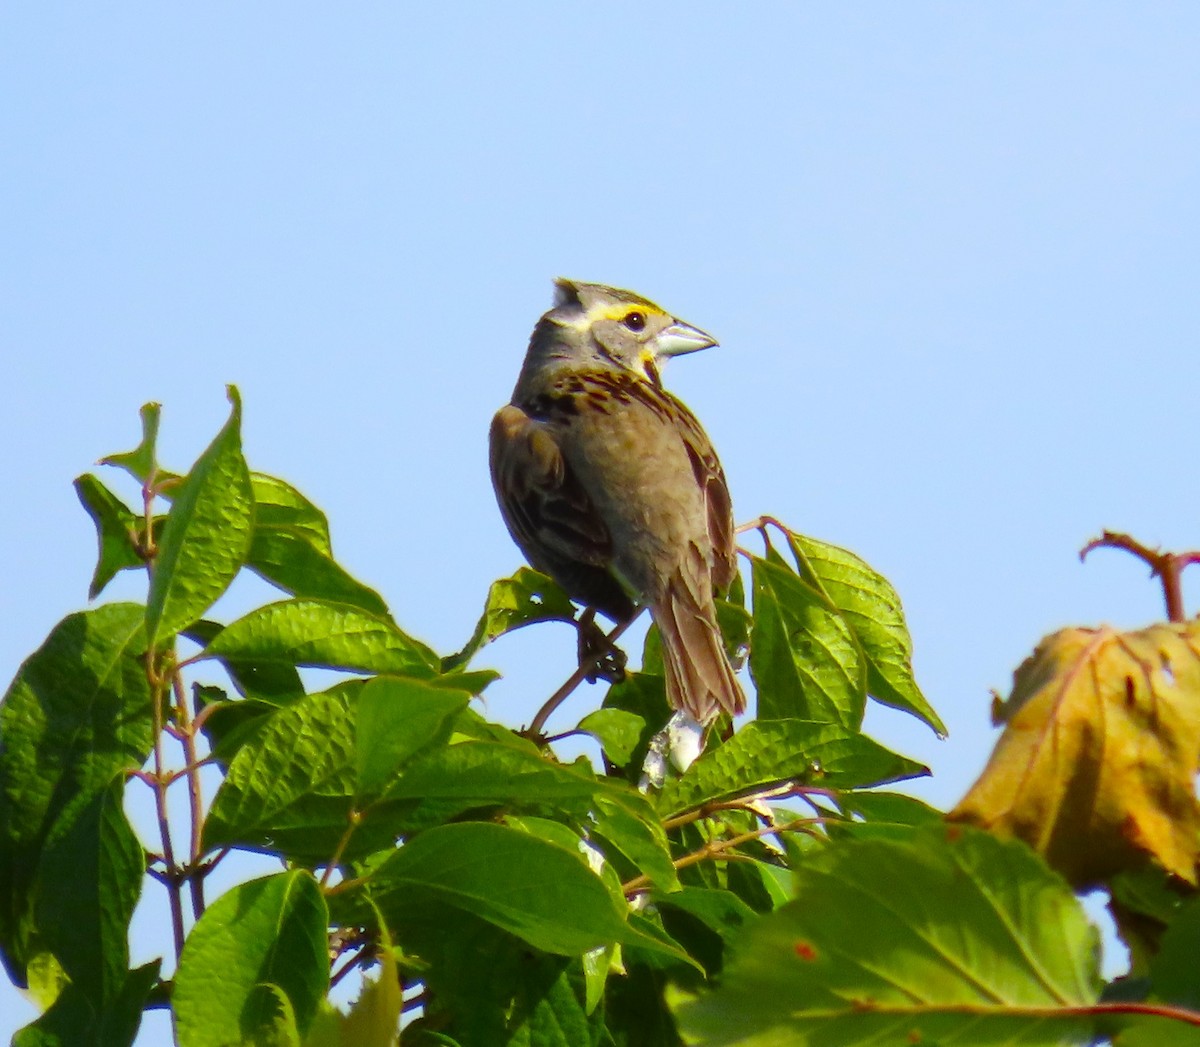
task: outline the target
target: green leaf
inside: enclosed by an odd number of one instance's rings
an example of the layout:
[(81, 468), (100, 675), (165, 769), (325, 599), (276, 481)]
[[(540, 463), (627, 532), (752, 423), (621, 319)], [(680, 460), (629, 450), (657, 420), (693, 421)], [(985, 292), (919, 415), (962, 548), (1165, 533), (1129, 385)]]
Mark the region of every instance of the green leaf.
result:
[(543, 951), (563, 955), (578, 955), (610, 942), (633, 942), (652, 949), (661, 945), (630, 928), (601, 879), (572, 852), (520, 830), (494, 824), (467, 822), (433, 827), (410, 840), (382, 864), (370, 881), (372, 898), (391, 923), (392, 914), (430, 898), (479, 917)]
[(787, 781), (838, 789), (867, 787), (929, 774), (924, 766), (887, 750), (873, 740), (839, 725), (801, 720), (758, 721), (748, 723), (723, 745), (705, 752), (680, 778), (667, 780), (656, 804), (663, 815), (674, 814), (711, 800), (729, 797)]
[[(585, 818), (597, 793), (616, 792), (620, 787), (597, 781), (589, 767), (559, 765), (528, 749), (492, 741), (466, 741), (419, 756), (387, 788), (383, 798), (392, 811), (403, 811), (403, 819), (395, 824), (406, 831), (423, 828), (472, 809), (499, 807), (516, 812), (557, 814), (577, 821)], [(390, 811), (386, 805), (380, 814)]]
[(301, 531), (307, 536), (309, 543), (326, 556), (332, 557), (329, 528), (325, 514), (294, 487), (281, 479), (258, 472), (250, 472), (250, 479), (255, 508), (256, 525), (263, 528), (282, 528)]
[(295, 1014), (289, 999), (278, 986), (270, 983), (257, 984), (251, 989), (241, 1013), (242, 1043), (256, 1047), (302, 1047)]
[(840, 803), (847, 813), (858, 815), (868, 823), (887, 823), (910, 826), (935, 823), (944, 817), (943, 813), (916, 798), (902, 794), (884, 791), (858, 791), (844, 794), (840, 799)]
[(523, 566), (513, 576), (495, 581), (490, 587), (484, 610), (473, 635), (462, 650), (446, 659), (444, 667), (446, 671), (467, 664), (479, 649), (505, 633), (535, 622), (552, 620), (574, 622), (575, 608), (565, 591), (548, 576)]
[(1158, 999), (1200, 1011), (1200, 971), (1195, 960), (1200, 954), (1200, 898), (1192, 897), (1181, 909), (1163, 936), (1159, 952), (1150, 960), (1150, 972), (1154, 995)]
[(68, 985), (47, 1012), (30, 1025), (17, 1032), (12, 1039), (12, 1047), (131, 1047), (138, 1033), (146, 1000), (158, 977), (160, 961), (156, 960), (129, 973), (118, 995), (100, 1012), (86, 995), (74, 986)]
[(241, 402), (235, 387), (228, 388), (232, 409), (229, 420), (195, 464), (174, 495), (153, 567), (146, 611), (147, 634), (152, 647), (196, 621), (228, 587), (246, 559), (253, 531), (254, 509), (248, 469), (241, 453)]
[(404, 633), (390, 621), (351, 606), (314, 599), (292, 599), (261, 607), (232, 623), (216, 636), (201, 657), (218, 657), (231, 663), (244, 662), (268, 666), (314, 666), (360, 672), (429, 677), (437, 672), (440, 660), (428, 647)]
[[(145, 523), (92, 474), (83, 474), (74, 481), (74, 488), (81, 503), (92, 519), (96, 528), (99, 549), (97, 562), (89, 588), (89, 599), (94, 599), (120, 570), (144, 567), (145, 562), (135, 549), (133, 537)], [(159, 526), (155, 532), (162, 532)]]
[(264, 526), (259, 520), (256, 524), (246, 566), (270, 583), (295, 596), (308, 597), (355, 606), (372, 614), (388, 617), (387, 605), (376, 591), (356, 580), (314, 542), (312, 533), (305, 529), (281, 526)]
[(324, 692), (308, 695), (274, 713), (233, 757), (207, 817), (204, 828), (205, 847), (238, 845), (270, 851), (278, 849), (319, 859), (330, 856), (347, 827), (354, 792), (356, 749), (355, 703), (363, 685), (354, 680)]
[(122, 468), (141, 483), (145, 483), (153, 472), (160, 479), (174, 474), (162, 474), (157, 471), (156, 450), (156, 442), (160, 419), (161, 405), (153, 401), (142, 406), (139, 413), (141, 421), (142, 437), (137, 447), (131, 451), (110, 455), (100, 459), (100, 464)]
[(276, 1023), (281, 1000), (285, 1000), (300, 1034), (306, 1032), (329, 986), (326, 928), (329, 918), (319, 886), (307, 871), (295, 870), (237, 885), (211, 905), (189, 934), (179, 963), (172, 999), (181, 1047), (221, 1047), (255, 1041), (253, 1037)]
[(751, 641), (750, 667), (757, 691), (757, 713), (761, 719), (799, 718), (840, 724), (852, 728), (860, 727), (866, 700), (867, 666), (850, 625), (829, 599), (783, 566), (757, 557), (753, 560), (754, 618)]
[(686, 887), (681, 890), (670, 894), (654, 894), (655, 904), (662, 908), (671, 908), (687, 914), (697, 920), (728, 944), (736, 941), (744, 927), (757, 919), (757, 914), (733, 892), (727, 890), (692, 887)]
[[(282, 704), (306, 692), (296, 667), (287, 663), (264, 663), (225, 658), (219, 658), (220, 662), (241, 694), (247, 697), (261, 699), (276, 705)], [(208, 646), (225, 627), (217, 623), (201, 619), (184, 630), (182, 634), (202, 646)]]
[(646, 721), (638, 715), (616, 708), (602, 708), (587, 715), (581, 720), (576, 729), (591, 735), (599, 741), (609, 761), (616, 766), (624, 766), (630, 762), (646, 728)]
[(425, 682), (393, 677), (377, 677), (364, 685), (358, 699), (356, 742), (358, 796), (361, 801), (377, 794), (413, 756), (430, 746), (448, 740), (457, 717), (467, 706), (471, 697), (469, 693), (435, 686)]
[(75, 987), (90, 999), (99, 1012), (120, 994), (128, 976), (128, 927), (139, 896), (145, 869), (144, 851), (127, 820), (122, 805), (124, 781), (119, 777), (108, 789), (96, 795), (68, 828), (49, 843), (41, 860), (36, 889), (35, 916), (39, 939), (54, 953)]
[(1092, 1023), (1065, 1009), (1094, 1004), (1098, 988), (1098, 937), (1065, 881), (1046, 868), (1024, 845), (1000, 840), (982, 832), (933, 826), (912, 831), (907, 839), (849, 841), (813, 854), (796, 869), (797, 898), (774, 914), (749, 925), (717, 991), (697, 997), (675, 992), (668, 994), (685, 1041), (691, 1044), (787, 1047), (936, 1043), (945, 1047), (1086, 1043)]
[(64, 833), (79, 814), (123, 772), (141, 767), (152, 745), (150, 692), (140, 654), (145, 650), (143, 607), (135, 604), (116, 604), (70, 615), (56, 626), (40, 649), (22, 665), (0, 705), (0, 907), (0, 951), (15, 983), (23, 985), (30, 921), (31, 887), (48, 838)]
[(643, 874), (661, 891), (678, 890), (679, 883), (668, 845), (666, 834), (651, 805), (640, 795), (631, 794), (627, 797), (602, 795), (596, 798), (596, 807), (589, 835), (604, 845), (606, 854), (614, 850), (621, 855), (636, 869)]
[(871, 696), (883, 704), (904, 710), (925, 722), (941, 737), (947, 733), (944, 724), (917, 687), (911, 664), (912, 645), (899, 597), (888, 581), (860, 558), (847, 550), (789, 531), (789, 544), (805, 580), (819, 587), (841, 611), (854, 630), (868, 663), (867, 687)]

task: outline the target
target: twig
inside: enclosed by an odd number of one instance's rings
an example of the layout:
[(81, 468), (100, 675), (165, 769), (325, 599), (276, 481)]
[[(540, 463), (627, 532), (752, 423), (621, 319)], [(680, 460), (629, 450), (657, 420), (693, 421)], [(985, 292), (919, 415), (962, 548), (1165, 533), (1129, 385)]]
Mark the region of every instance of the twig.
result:
[[(179, 721), (180, 740), (184, 751), (185, 771), (188, 784), (190, 816), (190, 838), (189, 867), (198, 868), (202, 853), (203, 807), (201, 787), (199, 776), (199, 763), (190, 705), (180, 672), (176, 669), (172, 674), (171, 680), (177, 717)], [(198, 919), (205, 912), (205, 901), (202, 876), (190, 876), (189, 883), (194, 918)]]
[(179, 889), (178, 868), (175, 859), (169, 823), (166, 792), (167, 788), (162, 743), (164, 716), (164, 707), (168, 686), (158, 674), (153, 664), (154, 651), (146, 655), (147, 677), (151, 685), (152, 697), (154, 778), (153, 789), (155, 799), (156, 815), (163, 847), (163, 857), (166, 868), (162, 881), (166, 887), (169, 901), (176, 959), (177, 963), (181, 955), (185, 935), (182, 902)]
[(355, 968), (359, 966), (367, 959), (367, 943), (363, 942), (341, 967), (330, 976), (330, 987), (336, 986), (347, 975)]
[(328, 882), (334, 870), (340, 862), (342, 856), (354, 832), (362, 820), (362, 813), (356, 809), (351, 809), (347, 817), (349, 823), (345, 831), (339, 840), (334, 852), (326, 866), (320, 882), (320, 887), (324, 890), (332, 891), (337, 888), (328, 888)]
[(1097, 548), (1111, 548), (1120, 549), (1130, 553), (1148, 565), (1152, 576), (1158, 576), (1162, 581), (1167, 617), (1171, 622), (1180, 623), (1186, 620), (1182, 591), (1181, 577), (1184, 569), (1191, 564), (1200, 563), (1200, 551), (1191, 551), (1177, 554), (1150, 548), (1127, 534), (1104, 530), (1099, 538), (1092, 539), (1079, 551), (1080, 560), (1085, 561), (1088, 555)]
[[(593, 664), (581, 664), (562, 685), (550, 697), (538, 711), (530, 725), (521, 733), (528, 738), (535, 740), (541, 737), (545, 723), (557, 708), (594, 670)], [(605, 638), (610, 647), (637, 619), (641, 612), (640, 608), (629, 620), (616, 626)]]
[[(695, 851), (673, 861), (673, 866), (678, 870), (705, 860), (752, 860), (747, 856), (723, 853), (731, 849), (764, 836), (797, 831), (806, 831), (811, 826), (824, 823), (823, 818), (797, 818), (783, 825), (769, 824), (725, 840), (711, 841)], [(621, 885), (625, 896), (641, 893), (650, 888), (651, 880), (642, 874)]]

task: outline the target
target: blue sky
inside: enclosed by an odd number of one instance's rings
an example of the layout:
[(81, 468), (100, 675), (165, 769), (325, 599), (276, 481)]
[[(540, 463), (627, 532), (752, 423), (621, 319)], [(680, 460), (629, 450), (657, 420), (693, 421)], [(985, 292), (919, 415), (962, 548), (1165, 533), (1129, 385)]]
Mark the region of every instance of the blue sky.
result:
[[(1133, 560), (1103, 551), (1082, 567), (1075, 552), (1104, 526), (1177, 549), (1200, 547), (1200, 497), (1195, 480), (1200, 202), (1200, 7), (1184, 3), (765, 4), (435, 5), (214, 4), (195, 11), (156, 5), (7, 5), (0, 14), (0, 339), (7, 395), (0, 422), (7, 509), (0, 520), (7, 569), (0, 606), (0, 669), (7, 680), (61, 616), (84, 605), (95, 543), (70, 481), (103, 454), (133, 446), (141, 403), (163, 402), (163, 463), (185, 468), (224, 421), (226, 382), (243, 391), (245, 449), (252, 467), (288, 478), (329, 512), (337, 555), (388, 599), (399, 622), (445, 652), (469, 636), (488, 583), (520, 562), (495, 509), (486, 469), (486, 426), (511, 389), (529, 333), (559, 274), (633, 288), (721, 338), (721, 347), (674, 363), (666, 381), (703, 420), (726, 465), (739, 520), (770, 512), (804, 532), (854, 549), (894, 581), (910, 618), (918, 680), (952, 732), (944, 743), (902, 716), (876, 716), (875, 735), (934, 767), (920, 794), (948, 806), (969, 786), (992, 745), (987, 703), (1042, 634), (1067, 624), (1142, 625), (1162, 616), (1159, 592)], [(488, 715), (521, 724), (573, 665), (573, 636), (553, 626), (503, 641), (480, 658), (509, 674), (489, 695)], [(31, 1017), (31, 1008), (0, 984), (0, 1039)], [(243, 585), (221, 605), (227, 617), (269, 597), (265, 586)], [(138, 914), (135, 959), (158, 953), (154, 914)], [(598, 689), (578, 693), (561, 716), (564, 727), (601, 698)], [(140, 1043), (166, 1042), (166, 1026), (154, 1018)], [(126, 577), (104, 599), (141, 595)]]

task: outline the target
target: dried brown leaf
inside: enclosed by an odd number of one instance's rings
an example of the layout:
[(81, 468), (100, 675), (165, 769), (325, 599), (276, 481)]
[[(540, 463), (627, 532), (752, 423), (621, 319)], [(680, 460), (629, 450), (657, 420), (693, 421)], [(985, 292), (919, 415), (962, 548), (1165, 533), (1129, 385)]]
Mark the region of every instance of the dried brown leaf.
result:
[(1046, 637), (1015, 673), (1011, 697), (997, 705), (994, 716), (1006, 728), (980, 778), (948, 817), (1026, 840), (1076, 887), (1088, 886), (1153, 858), (1168, 871), (1194, 885), (1200, 848), (1200, 808), (1193, 783), (1200, 765), (1200, 622), (1158, 625), (1125, 634), (1109, 628), (1063, 630)]

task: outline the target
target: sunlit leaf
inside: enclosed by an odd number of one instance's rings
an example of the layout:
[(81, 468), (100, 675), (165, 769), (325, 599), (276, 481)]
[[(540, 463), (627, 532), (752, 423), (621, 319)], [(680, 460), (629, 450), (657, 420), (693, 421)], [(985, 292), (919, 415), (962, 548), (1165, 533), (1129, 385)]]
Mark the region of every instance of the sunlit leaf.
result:
[(784, 566), (757, 557), (753, 560), (754, 622), (751, 638), (750, 667), (757, 691), (757, 715), (763, 719), (799, 718), (834, 723), (857, 729), (861, 723), (866, 700), (867, 665), (851, 628), (831, 601)]
[(434, 743), (448, 741), (456, 718), (468, 705), (470, 693), (438, 687), (421, 681), (391, 677), (377, 677), (364, 685), (358, 696), (356, 723), (356, 750), (357, 790), (360, 801), (379, 793), (412, 757)]
[(255, 517), (256, 525), (263, 528), (284, 528), (302, 531), (307, 537), (309, 543), (327, 556), (332, 558), (332, 552), (328, 522), (324, 513), (298, 490), (283, 480), (263, 473), (252, 471), (250, 475), (252, 493), (255, 505)]
[(796, 869), (797, 900), (747, 927), (715, 993), (670, 995), (686, 1043), (751, 1047), (877, 1047), (882, 1044), (937, 1044), (946, 1047), (994, 1047), (1087, 1043), (1094, 1031), (1091, 1021), (1072, 1010), (1095, 1002), (1099, 986), (1097, 935), (1068, 886), (1022, 845), (968, 830), (935, 826), (910, 831), (908, 839), (846, 841), (813, 854)]
[(939, 735), (946, 735), (944, 724), (917, 687), (911, 664), (912, 645), (899, 597), (889, 582), (860, 558), (848, 550), (789, 531), (789, 543), (806, 580), (813, 582), (831, 599), (853, 629), (867, 660), (869, 694), (883, 704), (907, 711), (925, 722)]
[(227, 389), (232, 406), (230, 418), (175, 492), (172, 507), (165, 524), (152, 570), (146, 613), (146, 624), (151, 647), (197, 620), (227, 588), (240, 569), (248, 551), (253, 531), (253, 504), (248, 469), (241, 453), (241, 402), (235, 387)]
[(667, 780), (656, 804), (661, 813), (671, 814), (710, 800), (742, 794), (775, 784), (789, 782), (841, 789), (866, 787), (926, 775), (928, 769), (879, 745), (868, 737), (838, 725), (800, 720), (757, 721), (748, 723), (726, 743), (703, 754), (680, 778)]
[(570, 599), (558, 584), (546, 575), (527, 567), (521, 567), (513, 576), (494, 581), (489, 590), (485, 606), (474, 633), (462, 650), (446, 659), (444, 668), (448, 670), (467, 663), (480, 648), (505, 633), (535, 622), (553, 620), (574, 621), (575, 609)]
[(203, 657), (216, 657), (235, 663), (292, 666), (315, 666), (360, 672), (432, 677), (438, 670), (439, 659), (429, 648), (404, 632), (389, 620), (348, 605), (313, 599), (292, 599), (258, 608), (223, 629), (203, 652)]
[(308, 871), (294, 870), (240, 884), (217, 899), (205, 912), (187, 938), (176, 976), (172, 1000), (181, 1047), (219, 1047), (251, 1041), (265, 1029), (291, 1020), (302, 1035), (307, 1030), (329, 986), (326, 929), (329, 918), (321, 891)]
[(257, 520), (253, 538), (245, 565), (270, 583), (295, 596), (308, 597), (351, 605), (380, 616), (388, 617), (387, 605), (377, 592), (354, 578), (314, 541), (312, 532), (301, 528), (273, 525), (267, 527)]
[(575, 729), (591, 735), (599, 741), (608, 759), (616, 766), (623, 766), (629, 763), (646, 728), (645, 720), (638, 715), (616, 708), (603, 708), (594, 711), (583, 718)]
[(467, 911), (545, 951), (565, 955), (579, 955), (605, 943), (620, 941), (676, 952), (631, 929), (602, 881), (575, 853), (516, 829), (482, 822), (445, 825), (426, 830), (401, 847), (372, 875), (371, 896), (385, 914), (416, 904), (424, 897)]
[(99, 460), (101, 464), (122, 468), (141, 483), (145, 483), (152, 473), (159, 477), (163, 475), (157, 470), (156, 451), (156, 444), (161, 412), (161, 405), (153, 401), (142, 406), (139, 412), (142, 430), (142, 435), (138, 446), (131, 451), (109, 455)]

